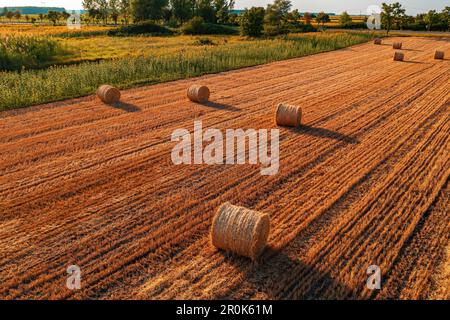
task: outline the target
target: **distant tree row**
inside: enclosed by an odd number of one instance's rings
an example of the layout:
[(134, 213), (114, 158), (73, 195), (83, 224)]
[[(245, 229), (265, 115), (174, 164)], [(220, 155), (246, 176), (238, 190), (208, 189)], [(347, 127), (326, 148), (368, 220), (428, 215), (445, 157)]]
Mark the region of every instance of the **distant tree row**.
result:
[[(316, 29), (310, 25), (314, 19), (319, 24), (323, 25), (330, 21), (330, 16), (322, 11), (316, 15), (307, 12), (302, 15), (297, 9), (290, 11), (292, 4), (290, 0), (274, 0), (273, 4), (268, 4), (266, 8), (260, 7), (254, 7), (245, 10), (243, 14), (239, 19), (241, 31), (241, 35), (255, 36), (259, 36), (263, 34), (269, 36), (281, 34), (285, 34), (290, 32), (313, 31)], [(300, 22), (303, 17), (304, 22)]]
[(66, 12), (50, 11), (46, 14), (40, 14), (35, 17), (31, 17), (28, 15), (22, 15), (19, 10), (14, 11), (10, 11), (5, 7), (1, 13), (0, 16), (4, 17), (12, 22), (13, 18), (14, 19), (19, 22), (23, 16), (26, 22), (30, 22), (34, 24), (36, 21), (43, 22), (47, 20), (51, 22), (55, 25), (60, 21), (66, 21), (70, 16), (70, 14)]
[(17, 20), (20, 20), (22, 16), (20, 11), (18, 10), (14, 11), (10, 11), (5, 7), (2, 12), (1, 15), (3, 17), (12, 21), (13, 18)]
[(181, 24), (197, 16), (202, 18), (205, 22), (225, 24), (229, 22), (230, 16), (230, 11), (234, 6), (234, 0), (83, 0), (83, 7), (87, 12), (88, 18), (92, 23), (99, 20), (107, 23), (110, 18), (116, 25), (119, 17), (123, 17), (125, 25), (129, 23), (130, 17), (135, 22), (150, 20), (155, 22), (162, 21), (172, 24)]
[[(203, 23), (209, 24), (240, 25), (241, 34), (251, 36), (284, 34), (290, 32), (313, 31), (312, 21), (316, 22), (318, 26), (324, 27), (330, 20), (330, 16), (324, 12), (314, 14), (306, 12), (301, 15), (298, 10), (291, 10), (292, 4), (290, 0), (275, 0), (265, 8), (261, 7), (253, 7), (245, 10), (243, 14), (239, 16), (231, 12), (236, 0), (83, 0), (83, 7), (86, 13), (82, 15), (83, 22), (87, 24), (103, 23), (104, 24), (113, 23), (117, 25), (119, 21), (126, 25), (132, 22), (150, 21), (157, 24), (164, 24), (174, 28), (192, 21), (199, 26)], [(433, 9), (425, 13), (416, 15), (415, 17), (407, 15), (405, 10), (399, 2), (390, 4), (382, 3), (381, 23), (383, 28), (388, 32), (393, 29), (426, 30), (450, 30), (450, 7), (446, 6), (440, 13)], [(26, 21), (36, 22), (51, 21), (55, 26), (58, 22), (67, 20), (70, 15), (64, 12), (49, 11), (47, 15), (42, 14), (32, 18), (25, 16)], [(339, 17), (339, 27), (350, 28), (365, 28), (365, 22), (354, 23), (350, 15), (345, 10)], [(5, 8), (0, 15), (11, 21), (14, 19), (19, 20), (23, 17), (19, 11), (10, 12)]]
[(101, 20), (104, 24), (108, 24), (108, 21), (112, 21), (116, 24), (118, 23), (119, 17), (122, 17), (122, 23), (128, 24), (131, 14), (131, 4), (130, 0), (83, 0), (83, 7), (87, 12), (85, 15), (85, 23), (97, 23)]
[(429, 31), (438, 26), (440, 30), (450, 30), (450, 6), (446, 6), (439, 14), (436, 10), (430, 10), (426, 13), (419, 14), (414, 17), (406, 15), (406, 11), (399, 2), (396, 2), (391, 4), (383, 3), (382, 6), (381, 20), (383, 27), (388, 32), (393, 29), (415, 29), (419, 30), (425, 28)]

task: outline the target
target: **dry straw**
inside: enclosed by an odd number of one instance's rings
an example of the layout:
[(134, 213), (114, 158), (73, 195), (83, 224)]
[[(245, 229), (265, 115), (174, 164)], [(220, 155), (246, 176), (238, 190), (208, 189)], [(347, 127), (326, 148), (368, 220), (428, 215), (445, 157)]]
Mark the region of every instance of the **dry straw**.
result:
[(187, 93), (187, 97), (192, 101), (202, 103), (207, 102), (209, 98), (210, 94), (209, 88), (205, 86), (199, 85), (193, 85), (188, 88)]
[(254, 261), (262, 253), (266, 245), (270, 227), (270, 219), (268, 214), (233, 205), (227, 202), (220, 206), (213, 220), (211, 230), (211, 241), (214, 246), (221, 249), (239, 254), (250, 258)]
[(103, 85), (98, 88), (97, 92), (97, 96), (104, 102), (109, 104), (119, 102), (120, 100), (121, 95), (120, 90), (112, 86), (108, 85)]
[(301, 108), (297, 106), (281, 103), (277, 105), (275, 121), (276, 120), (276, 125), (282, 126), (297, 127), (301, 125), (302, 112)]
[(434, 59), (438, 59), (442, 60), (444, 59), (444, 55), (445, 55), (443, 51), (440, 51), (436, 50), (435, 52)]
[(377, 45), (381, 45), (382, 43), (382, 39), (380, 38), (375, 38), (374, 40), (374, 44)]
[(394, 61), (403, 61), (404, 59), (404, 54), (401, 52), (397, 52), (399, 51), (395, 52), (394, 57)]
[(402, 42), (394, 42), (393, 45), (393, 49), (401, 49), (402, 47)]

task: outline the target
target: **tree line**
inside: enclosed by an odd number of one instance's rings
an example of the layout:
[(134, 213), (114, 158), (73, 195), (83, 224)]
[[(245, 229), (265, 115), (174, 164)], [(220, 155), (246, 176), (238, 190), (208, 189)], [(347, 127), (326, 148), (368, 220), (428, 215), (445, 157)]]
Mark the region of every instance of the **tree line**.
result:
[[(266, 7), (253, 7), (244, 10), (243, 14), (239, 15), (231, 12), (234, 6), (234, 0), (83, 0), (83, 7), (87, 13), (82, 15), (82, 21), (87, 24), (103, 23), (126, 24), (147, 21), (172, 27), (177, 27), (188, 22), (194, 25), (204, 23), (240, 26), (241, 34), (252, 36), (281, 34), (291, 32), (314, 31), (313, 21), (323, 28), (330, 20), (330, 16), (324, 12), (313, 14), (306, 12), (302, 14), (296, 9), (291, 11), (292, 5), (291, 0), (275, 0)], [(388, 32), (393, 29), (418, 30), (437, 30), (444, 31), (450, 29), (450, 7), (446, 6), (440, 13), (434, 10), (412, 16), (406, 14), (406, 9), (398, 2), (389, 4), (383, 2), (381, 16), (382, 28)], [(55, 25), (60, 21), (65, 21), (70, 15), (64, 12), (49, 11), (47, 15), (40, 14), (37, 18), (25, 16), (26, 21), (36, 22), (46, 20), (50, 21)], [(350, 15), (345, 10), (339, 17), (340, 27), (349, 28), (365, 28), (365, 22), (354, 23)], [(21, 20), (21, 15), (20, 11), (11, 12), (4, 8), (2, 16), (10, 20), (14, 19)]]
[[(240, 25), (242, 35), (259, 35), (263, 33), (267, 35), (286, 33), (292, 30), (304, 29), (307, 31), (314, 28), (301, 26), (302, 23), (308, 27), (314, 21), (323, 26), (330, 21), (330, 16), (323, 12), (312, 14), (307, 12), (300, 14), (298, 10), (291, 10), (292, 4), (290, 0), (275, 0), (265, 8), (261, 7), (253, 7), (245, 10), (242, 15), (230, 14), (234, 6), (234, 0), (83, 0), (83, 6), (87, 13), (87, 19), (92, 22), (99, 21), (108, 22), (108, 18), (117, 23), (118, 16), (122, 17), (122, 23), (127, 24), (131, 19), (135, 22), (147, 20), (164, 23), (170, 26), (178, 26), (194, 18), (199, 17), (205, 22), (211, 23)], [(450, 7), (446, 6), (440, 13), (435, 10), (413, 16), (407, 15), (405, 8), (397, 2), (390, 4), (383, 3), (381, 17), (382, 27), (388, 31), (395, 29), (429, 30), (448, 30), (450, 21)], [(354, 23), (350, 15), (345, 10), (339, 17), (340, 27), (356, 27), (361, 28), (365, 27), (364, 23)]]
[(70, 14), (66, 12), (50, 11), (46, 14), (39, 14), (35, 16), (23, 15), (21, 14), (20, 10), (10, 11), (5, 7), (0, 14), (1, 17), (3, 17), (11, 22), (14, 18), (17, 21), (21, 21), (22, 18), (24, 18), (26, 22), (30, 22), (32, 23), (48, 21), (52, 22), (55, 25), (61, 21), (67, 22), (66, 21), (70, 16)]
[(230, 22), (230, 11), (234, 6), (234, 0), (83, 0), (83, 7), (87, 12), (88, 19), (92, 22), (100, 20), (107, 24), (110, 18), (116, 25), (119, 16), (123, 18), (123, 23), (128, 24), (131, 18), (134, 22), (138, 22), (150, 20), (156, 22), (161, 21), (173, 26), (181, 24), (195, 17), (201, 17), (205, 22), (214, 23), (225, 24)]
[(450, 29), (450, 6), (446, 6), (440, 13), (435, 10), (430, 10), (426, 13), (422, 13), (412, 16), (407, 15), (405, 8), (398, 2), (396, 2), (391, 4), (383, 3), (382, 6), (381, 20), (383, 29), (387, 30), (387, 34), (391, 29), (406, 30), (423, 30), (424, 28), (428, 31), (435, 30), (445, 31)]

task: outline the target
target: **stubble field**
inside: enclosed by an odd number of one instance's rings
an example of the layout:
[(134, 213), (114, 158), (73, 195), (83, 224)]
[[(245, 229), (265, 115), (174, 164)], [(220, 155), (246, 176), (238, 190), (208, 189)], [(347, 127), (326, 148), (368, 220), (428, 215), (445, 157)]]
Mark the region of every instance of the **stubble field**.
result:
[[(432, 59), (436, 48), (450, 54), (449, 39), (385, 38), (385, 45), (364, 44), (336, 51), (229, 72), (123, 91), (123, 103), (114, 107), (103, 104), (94, 96), (0, 113), (0, 298), (100, 299), (245, 298), (274, 299), (429, 298), (447, 294), (445, 276), (450, 235), (449, 194), (450, 152), (450, 62)], [(273, 176), (261, 176), (256, 165), (173, 165), (170, 156), (174, 143), (170, 141), (171, 132), (179, 128), (193, 129), (194, 120), (202, 120), (204, 128), (273, 128), (274, 105), (281, 101), (303, 106), (304, 126), (299, 129), (280, 129), (280, 172)], [(217, 206), (226, 201), (269, 213), (272, 219), (269, 245), (258, 263), (218, 251), (209, 245), (209, 228)], [(211, 103), (200, 105), (185, 100), (185, 89), (196, 81), (208, 85), (212, 92)], [(82, 290), (72, 292), (66, 288), (66, 267), (72, 264), (80, 266), (82, 274)], [(367, 269), (371, 265), (381, 266), (382, 289), (373, 291), (366, 289)], [(393, 62), (393, 41), (402, 41), (407, 62)]]

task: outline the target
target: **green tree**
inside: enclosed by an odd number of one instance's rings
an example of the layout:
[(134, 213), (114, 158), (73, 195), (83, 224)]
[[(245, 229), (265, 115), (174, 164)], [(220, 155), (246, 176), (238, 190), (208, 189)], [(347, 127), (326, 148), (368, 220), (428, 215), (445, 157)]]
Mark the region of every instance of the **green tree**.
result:
[(117, 25), (118, 20), (120, 12), (120, 0), (109, 0), (108, 7), (109, 5), (109, 13), (115, 25)]
[(168, 0), (131, 0), (131, 10), (133, 18), (137, 22), (147, 20), (158, 20), (163, 18), (163, 8), (167, 7), (168, 3)]
[(110, 6), (108, 0), (94, 0), (94, 3), (97, 10), (97, 17), (102, 20), (103, 20), (103, 23), (106, 24), (108, 23), (108, 19)]
[(48, 11), (47, 15), (47, 19), (52, 22), (55, 27), (60, 18), (60, 14), (58, 12), (54, 11)]
[(14, 16), (14, 12), (10, 11), (9, 10), (6, 14), (6, 16), (10, 21), (11, 23), (11, 21)]
[(21, 17), (21, 12), (18, 10), (17, 9), (14, 13), (14, 16), (17, 21), (19, 21)]
[(232, 25), (239, 25), (240, 23), (239, 21), (240, 17), (235, 13), (230, 13), (229, 16), (229, 23)]
[(182, 24), (192, 18), (193, 13), (193, 9), (195, 6), (195, 0), (170, 0), (170, 4), (172, 9), (172, 13), (175, 19), (181, 24)]
[(397, 2), (392, 4), (393, 8), (393, 21), (397, 29), (401, 29), (403, 26), (403, 24), (405, 16), (405, 10), (399, 2)]
[(350, 15), (346, 12), (348, 11), (344, 11), (340, 16), (340, 24), (343, 26), (347, 26), (351, 24), (352, 23), (352, 19)]
[(83, 8), (87, 11), (87, 16), (90, 18), (91, 22), (94, 22), (95, 17), (97, 16), (97, 12), (96, 5), (94, 0), (83, 0), (82, 4)]
[(240, 18), (240, 30), (242, 35), (247, 36), (258, 37), (261, 35), (264, 28), (265, 10), (261, 7), (254, 7), (245, 10), (243, 14)]
[(442, 19), (443, 22), (447, 24), (447, 29), (450, 30), (450, 6), (446, 6), (442, 11), (441, 13)]
[(212, 0), (197, 0), (196, 2), (196, 6), (195, 15), (200, 17), (203, 18), (204, 22), (215, 23), (216, 19), (215, 10), (213, 5)]
[(329, 15), (323, 12), (322, 12), (318, 13), (318, 14), (316, 18), (316, 22), (319, 24), (322, 24), (323, 27), (325, 23), (330, 22), (330, 18)]
[(397, 28), (402, 28), (403, 24), (405, 20), (405, 10), (399, 2), (397, 2), (390, 4), (382, 3), (382, 7), (381, 20), (382, 24), (386, 29), (388, 35), (390, 31), (394, 26)]
[(299, 9), (297, 9), (293, 10), (293, 11), (289, 13), (289, 19), (291, 19), (296, 22), (297, 22), (301, 19), (301, 15), (298, 10)]
[(119, 12), (120, 14), (123, 18), (125, 24), (128, 24), (129, 20), (131, 7), (130, 4), (130, 0), (120, 0), (119, 3)]
[(424, 17), (424, 22), (425, 22), (427, 27), (427, 31), (431, 31), (432, 26), (438, 22), (439, 22), (439, 16), (436, 12), (435, 10), (429, 10), (427, 14)]
[(303, 23), (301, 20), (301, 15), (297, 9), (295, 9), (287, 14), (287, 24), (290, 32), (299, 32), (303, 30)]
[(386, 30), (388, 35), (392, 27), (394, 19), (393, 15), (394, 13), (394, 9), (392, 5), (384, 3), (382, 3), (382, 7), (381, 20), (382, 24)]
[(61, 16), (61, 18), (65, 21), (69, 20), (68, 19), (71, 15), (65, 11), (64, 11), (60, 14)]
[(229, 13), (232, 8), (233, 10), (234, 4), (234, 0), (214, 0), (214, 6), (216, 17), (216, 18), (217, 23), (222, 23), (220, 24), (228, 23), (229, 21)]
[(289, 12), (292, 5), (289, 0), (274, 0), (273, 4), (269, 4), (265, 12), (265, 19), (264, 28), (266, 35), (273, 35), (285, 33), (289, 32), (289, 22), (288, 20), (289, 16)]

